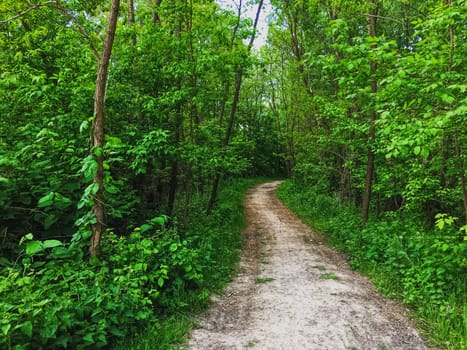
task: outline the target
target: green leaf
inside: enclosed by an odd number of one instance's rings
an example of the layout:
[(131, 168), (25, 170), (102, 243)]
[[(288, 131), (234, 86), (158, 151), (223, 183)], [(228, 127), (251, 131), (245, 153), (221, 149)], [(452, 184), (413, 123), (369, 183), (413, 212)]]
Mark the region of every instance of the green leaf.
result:
[(88, 343), (92, 343), (94, 342), (93, 335), (95, 334), (91, 333), (86, 334), (83, 338), (83, 340), (87, 342)]
[(44, 207), (48, 207), (52, 205), (53, 205), (55, 192), (51, 192), (39, 199), (37, 206), (40, 208)]
[(158, 224), (162, 226), (165, 225), (168, 220), (168, 216), (164, 215), (160, 215), (162, 216), (155, 217), (150, 220), (151, 224), (152, 223)]
[(86, 189), (89, 189), (89, 193), (92, 195), (94, 195), (98, 192), (99, 188), (99, 184), (95, 183), (94, 183), (87, 187), (89, 188)]
[(33, 240), (33, 234), (31, 233), (29, 233), (27, 234), (20, 239), (19, 245), (21, 245), (25, 242), (23, 241), (29, 240), (27, 241)]
[(44, 249), (58, 247), (63, 245), (63, 243), (61, 241), (57, 240), (45, 240), (42, 244), (42, 245)]
[(27, 321), (21, 325), (21, 330), (24, 334), (30, 338), (32, 337), (32, 332), (33, 326), (31, 321)]
[(87, 181), (91, 181), (98, 168), (98, 165), (93, 156), (93, 155), (89, 154), (83, 161), (83, 164), (81, 170), (84, 176), (84, 180)]
[(55, 342), (57, 345), (61, 345), (63, 348), (67, 348), (68, 343), (69, 339), (67, 336), (62, 336), (60, 337), (56, 339), (55, 338)]
[(26, 254), (29, 255), (33, 255), (43, 250), (42, 242), (35, 240), (27, 243), (26, 248)]
[(97, 338), (98, 338), (98, 344), (102, 345), (106, 345), (107, 344), (107, 340), (105, 335), (104, 334), (100, 334)]
[(419, 146), (415, 146), (413, 150), (413, 151), (415, 155), (419, 155), (421, 151), (421, 147)]
[(54, 200), (54, 204), (58, 209), (63, 210), (70, 206), (72, 202), (70, 199), (56, 192), (55, 195)]
[(425, 148), (424, 147), (421, 151), (421, 153), (420, 153), (422, 157), (427, 158), (429, 155), (429, 150)]
[(2, 333), (5, 335), (7, 335), (11, 327), (11, 324), (7, 323), (9, 324), (3, 324), (1, 327)]
[(51, 253), (53, 258), (68, 258), (72, 256), (73, 254), (73, 252), (66, 248), (60, 246), (58, 247), (53, 248)]
[(89, 129), (89, 124), (90, 124), (88, 120), (84, 120), (80, 125), (79, 130), (80, 133), (82, 133), (87, 130)]
[(159, 277), (157, 282), (159, 286), (159, 287), (163, 287), (164, 283), (164, 279), (163, 277)]
[(103, 148), (99, 146), (97, 146), (93, 148), (93, 154), (97, 157), (102, 157), (104, 153)]
[(455, 100), (455, 98), (445, 93), (441, 95), (441, 100), (446, 103), (449, 104), (453, 103)]
[(148, 224), (144, 224), (140, 226), (140, 231), (143, 233), (150, 230), (151, 228), (152, 230), (152, 226)]

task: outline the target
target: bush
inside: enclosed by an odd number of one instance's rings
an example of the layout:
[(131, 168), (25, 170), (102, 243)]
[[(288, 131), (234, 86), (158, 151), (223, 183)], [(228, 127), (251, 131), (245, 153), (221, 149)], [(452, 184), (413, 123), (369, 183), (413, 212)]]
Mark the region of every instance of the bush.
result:
[(181, 240), (177, 232), (165, 230), (142, 234), (139, 228), (126, 237), (117, 237), (110, 233), (103, 237), (103, 250), (101, 259), (83, 260), (79, 258), (78, 248), (60, 246), (49, 249), (28, 252), (28, 247), (49, 242), (29, 241), (21, 263), (3, 269), (0, 278), (0, 296), (2, 300), (0, 311), (2, 337), (0, 343), (2, 347), (18, 349), (45, 348), (49, 349), (67, 347), (80, 349), (89, 348), (99, 348), (108, 344), (110, 338), (122, 336), (154, 315), (154, 308), (162, 308), (163, 296), (170, 295), (181, 281), (191, 281), (195, 284), (202, 280), (198, 258), (198, 249), (191, 249), (189, 240)]
[(244, 192), (254, 181), (234, 182), (219, 194), (220, 204), (208, 218), (202, 212), (202, 204), (193, 209), (190, 228), (185, 230), (164, 227), (167, 217), (157, 217), (136, 228), (126, 236), (118, 236), (110, 231), (102, 237), (100, 258), (88, 259), (83, 256), (83, 248), (73, 244), (69, 245), (55, 240), (38, 241), (30, 234), (24, 237), (21, 243), (21, 254), (15, 262), (9, 262), (0, 272), (0, 349), (91, 349), (107, 347), (119, 338), (127, 337), (150, 325), (158, 324), (158, 320), (188, 307), (192, 308), (207, 305), (210, 290), (217, 290), (229, 280), (234, 269), (241, 243), (241, 231), (245, 224), (242, 205)]

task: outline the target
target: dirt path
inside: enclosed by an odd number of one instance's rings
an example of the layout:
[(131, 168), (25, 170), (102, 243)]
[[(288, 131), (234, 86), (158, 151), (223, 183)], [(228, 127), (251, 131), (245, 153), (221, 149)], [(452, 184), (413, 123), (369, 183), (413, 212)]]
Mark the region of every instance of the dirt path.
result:
[(383, 300), (374, 290), (367, 279), (351, 271), (340, 255), (322, 244), (321, 240), (276, 199), (274, 191), (280, 182), (275, 181), (258, 186), (249, 192), (246, 199), (246, 211), (249, 221), (239, 274), (222, 295), (214, 300), (212, 308), (199, 322), (199, 327), (193, 331), (189, 346), (190, 350), (224, 349), (317, 350), (363, 350), (428, 349), (410, 325), (403, 309), (392, 302)]

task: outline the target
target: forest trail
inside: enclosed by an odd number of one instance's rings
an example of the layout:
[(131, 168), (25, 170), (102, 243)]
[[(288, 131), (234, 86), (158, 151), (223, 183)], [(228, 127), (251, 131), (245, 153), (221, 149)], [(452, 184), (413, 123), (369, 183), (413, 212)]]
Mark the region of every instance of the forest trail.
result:
[(245, 205), (249, 225), (245, 233), (246, 240), (238, 275), (221, 296), (216, 297), (210, 310), (199, 321), (199, 325), (193, 332), (188, 346), (190, 350), (232, 350), (236, 349), (305, 350), (364, 350), (429, 349), (412, 327), (404, 309), (393, 302), (385, 300), (376, 293), (367, 279), (350, 270), (343, 257), (323, 244), (322, 239), (303, 224), (276, 198), (274, 192), (280, 182), (276, 181), (257, 186), (247, 193)]

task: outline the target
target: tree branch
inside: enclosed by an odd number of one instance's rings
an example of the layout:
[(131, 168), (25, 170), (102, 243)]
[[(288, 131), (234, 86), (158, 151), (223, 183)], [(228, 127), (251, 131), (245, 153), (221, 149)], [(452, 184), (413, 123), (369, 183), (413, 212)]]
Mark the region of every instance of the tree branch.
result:
[(361, 15), (363, 16), (376, 18), (389, 20), (395, 22), (404, 26), (404, 23), (401, 21), (395, 18), (391, 17), (377, 15), (373, 14), (358, 13), (356, 14)]
[(91, 37), (85, 29), (79, 22), (79, 20), (56, 0), (53, 0), (38, 4), (33, 4), (25, 10), (5, 20), (0, 21), (0, 25), (8, 23), (17, 19), (27, 14), (32, 11), (41, 7), (48, 7), (53, 8), (57, 10), (64, 15), (76, 25), (78, 31), (87, 41), (95, 57), (99, 62), (100, 58), (100, 55), (91, 38)]
[(48, 6), (55, 3), (55, 1), (47, 1), (47, 2), (39, 4), (35, 4), (23, 11), (5, 20), (0, 21), (0, 25), (3, 24), (5, 24), (15, 20), (15, 19), (19, 18), (36, 9), (42, 7)]
[(84, 28), (79, 22), (78, 18), (71, 13), (64, 7), (58, 3), (58, 0), (55, 7), (54, 5), (54, 9), (55, 8), (64, 15), (75, 24), (78, 29), (78, 31), (88, 42), (93, 53), (95, 57), (98, 61), (100, 60), (100, 56), (99, 52), (93, 43), (91, 38), (87, 31)]

